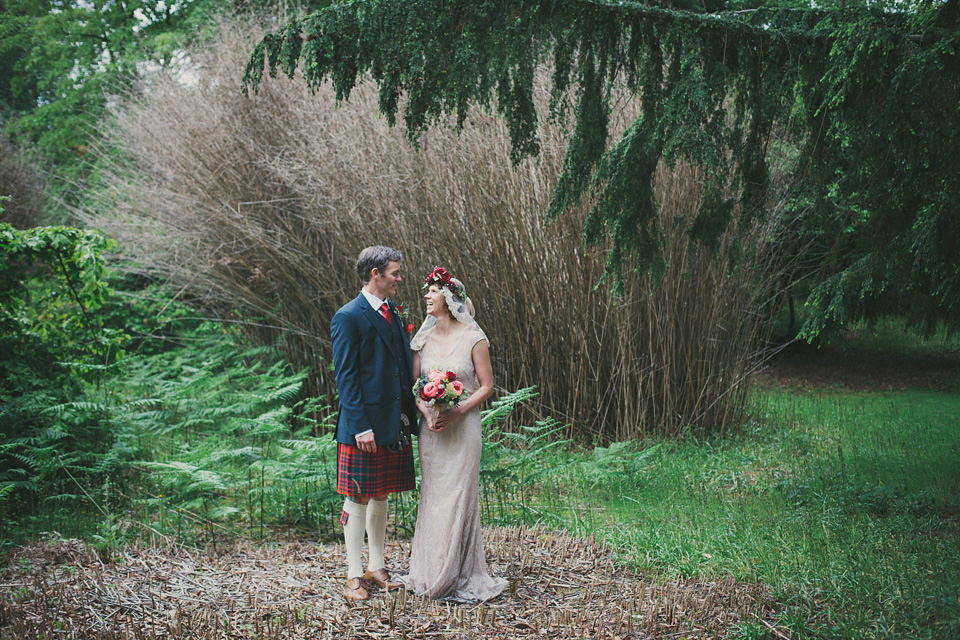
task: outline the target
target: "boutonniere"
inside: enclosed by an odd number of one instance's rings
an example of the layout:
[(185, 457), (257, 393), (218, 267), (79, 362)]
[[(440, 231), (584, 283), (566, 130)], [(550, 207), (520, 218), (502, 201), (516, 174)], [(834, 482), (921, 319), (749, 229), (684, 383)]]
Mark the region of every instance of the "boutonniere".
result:
[(414, 325), (409, 321), (408, 314), (404, 309), (403, 305), (399, 304), (395, 304), (393, 307), (393, 313), (400, 323), (402, 327), (404, 327), (405, 331), (408, 335), (413, 331)]

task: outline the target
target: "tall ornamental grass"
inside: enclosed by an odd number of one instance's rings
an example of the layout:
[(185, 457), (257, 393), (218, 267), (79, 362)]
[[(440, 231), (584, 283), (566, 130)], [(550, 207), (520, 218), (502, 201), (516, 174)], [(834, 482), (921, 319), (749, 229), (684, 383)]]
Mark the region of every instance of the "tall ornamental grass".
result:
[(104, 171), (82, 216), (118, 239), (135, 265), (162, 273), (182, 291), (225, 317), (244, 322), (250, 332), (266, 343), (284, 331), (283, 350), (294, 368), (309, 367), (308, 393), (331, 394), (329, 321), (338, 307), (359, 293), (353, 262), (362, 247), (376, 243), (396, 246), (405, 253), (405, 277), (397, 296), (418, 324), (423, 311), (419, 281), (435, 264), (443, 264), (464, 281), (478, 308), (477, 319), (491, 337), (497, 385), (504, 390), (536, 385), (543, 395), (533, 411), (569, 422), (566, 436), (585, 442), (631, 439), (649, 433), (716, 432), (739, 423), (766, 318), (766, 301), (777, 270), (768, 255), (770, 229), (748, 231), (736, 262), (731, 260), (729, 238), (714, 255), (691, 255), (684, 235), (670, 221), (694, 215), (701, 197), (701, 175), (681, 165), (659, 170), (656, 192), (667, 231), (663, 239), (670, 268), (657, 284), (633, 276), (617, 301), (603, 279), (605, 248), (585, 248), (582, 239), (583, 212), (573, 212), (547, 224), (544, 214), (566, 150), (563, 130), (544, 122), (541, 155), (512, 167), (505, 124), (477, 110), (471, 113), (460, 136), (442, 123), (423, 136), (417, 150), (377, 114), (375, 90), (362, 86), (338, 106), (330, 89), (308, 94), (300, 83), (281, 79), (264, 84), (255, 100), (241, 97), (238, 87), (245, 58), (263, 25), (223, 24), (216, 41), (190, 55), (195, 66), (186, 73), (157, 73), (121, 102), (103, 131), (110, 154), (101, 149)]

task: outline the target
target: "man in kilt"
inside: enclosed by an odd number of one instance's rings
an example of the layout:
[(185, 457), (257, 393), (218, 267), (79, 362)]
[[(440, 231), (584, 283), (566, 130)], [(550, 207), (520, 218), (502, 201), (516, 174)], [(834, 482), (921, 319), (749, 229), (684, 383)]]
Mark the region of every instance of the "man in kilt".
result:
[[(348, 600), (365, 600), (369, 598), (368, 587), (375, 586), (387, 590), (400, 587), (401, 583), (391, 580), (384, 558), (389, 493), (415, 489), (414, 463), (410, 436), (417, 423), (412, 388), (412, 357), (406, 332), (395, 305), (389, 298), (394, 295), (401, 278), (401, 252), (388, 247), (372, 246), (361, 251), (356, 265), (363, 287), (359, 296), (338, 310), (331, 322), (333, 357), (340, 407), (335, 437), (337, 441), (337, 491), (346, 497), (341, 517), (343, 526), (348, 567), (345, 595)], [(368, 541), (368, 567), (363, 571), (362, 552), (365, 531)]]

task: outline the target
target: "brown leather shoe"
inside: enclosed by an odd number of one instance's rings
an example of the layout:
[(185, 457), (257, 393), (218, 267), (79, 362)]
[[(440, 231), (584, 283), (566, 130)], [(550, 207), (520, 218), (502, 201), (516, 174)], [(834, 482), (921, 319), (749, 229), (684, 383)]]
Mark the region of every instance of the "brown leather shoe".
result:
[(347, 580), (344, 590), (345, 597), (349, 601), (363, 601), (368, 600), (370, 596), (365, 587), (361, 578), (352, 578)]
[(369, 583), (375, 584), (382, 589), (389, 591), (390, 590), (401, 588), (404, 585), (400, 582), (391, 580), (389, 574), (385, 568), (382, 568), (375, 571), (366, 570), (364, 574), (363, 579)]

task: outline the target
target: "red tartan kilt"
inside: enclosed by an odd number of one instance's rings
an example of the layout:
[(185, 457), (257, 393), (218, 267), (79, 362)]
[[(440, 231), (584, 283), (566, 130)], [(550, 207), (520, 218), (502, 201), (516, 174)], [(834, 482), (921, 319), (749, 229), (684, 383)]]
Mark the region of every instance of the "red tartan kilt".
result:
[(367, 453), (352, 445), (337, 443), (337, 492), (342, 495), (356, 497), (374, 497), (414, 489), (416, 485), (412, 443), (397, 452), (391, 451), (379, 445), (374, 453)]

